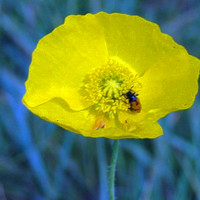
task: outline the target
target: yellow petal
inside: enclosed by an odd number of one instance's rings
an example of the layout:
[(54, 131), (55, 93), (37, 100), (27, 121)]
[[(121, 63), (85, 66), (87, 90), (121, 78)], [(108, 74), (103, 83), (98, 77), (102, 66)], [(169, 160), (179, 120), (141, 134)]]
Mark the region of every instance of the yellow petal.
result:
[(82, 84), (86, 74), (94, 68), (102, 65), (107, 61), (108, 55), (103, 34), (100, 26), (94, 15), (89, 14), (84, 16), (70, 16), (66, 18), (65, 23), (57, 28), (51, 33), (41, 39), (34, 51), (28, 79), (26, 83), (26, 87), (27, 91), (24, 97), (24, 101), (30, 106), (37, 106), (55, 97), (61, 97), (67, 102), (72, 109), (79, 110), (84, 108), (90, 105), (90, 102), (85, 102), (81, 96), (80, 98), (80, 92)]
[(174, 56), (167, 59), (163, 59), (158, 62), (148, 70), (141, 79), (142, 85), (142, 89), (140, 93), (140, 99), (142, 106), (144, 112), (148, 113), (150, 119), (151, 118), (158, 119), (171, 112), (178, 110), (186, 109), (190, 107), (193, 103), (198, 90), (198, 82), (197, 82), (199, 75), (200, 61), (194, 57), (188, 55), (184, 56), (180, 55), (178, 56)]
[(159, 136), (163, 134), (162, 129), (158, 123), (154, 123), (150, 122), (143, 124), (137, 124), (134, 130), (130, 131), (127, 130), (127, 127), (120, 128), (116, 123), (114, 119), (113, 120), (103, 119), (105, 123), (105, 127), (98, 130), (94, 130), (94, 126), (97, 120), (97, 115), (93, 112), (87, 109), (79, 111), (72, 111), (68, 106), (65, 101), (60, 98), (54, 98), (47, 102), (38, 106), (34, 107), (29, 107), (26, 103), (25, 105), (35, 114), (39, 116), (43, 119), (49, 121), (75, 133), (81, 134), (87, 137), (104, 137), (112, 139), (131, 138), (154, 138)]
[(147, 123), (142, 124), (138, 124), (134, 130), (130, 131), (126, 130), (128, 129), (123, 129), (116, 126), (117, 127), (113, 127), (105, 129), (101, 129), (97, 131), (93, 131), (92, 134), (87, 134), (84, 136), (93, 137), (105, 137), (111, 139), (124, 139), (129, 138), (142, 139), (147, 138), (152, 139), (160, 136), (163, 135), (163, 131), (161, 126), (156, 122), (153, 123), (152, 121)]
[(169, 35), (161, 33), (159, 26), (138, 16), (134, 16), (123, 14), (118, 13), (108, 14), (104, 12), (101, 12), (96, 15), (103, 29), (108, 50), (109, 56), (112, 57), (116, 57), (122, 60), (127, 63), (137, 72), (139, 76), (143, 74), (150, 66), (161, 59), (177, 54), (187, 54), (186, 50), (181, 46), (174, 42), (174, 41)]

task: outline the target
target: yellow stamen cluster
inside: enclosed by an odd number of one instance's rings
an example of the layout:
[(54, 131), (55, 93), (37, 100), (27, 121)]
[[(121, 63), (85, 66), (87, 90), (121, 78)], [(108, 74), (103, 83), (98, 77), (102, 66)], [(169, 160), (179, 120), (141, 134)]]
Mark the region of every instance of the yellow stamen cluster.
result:
[(96, 110), (102, 111), (103, 113), (107, 113), (112, 117), (116, 114), (118, 110), (122, 110), (127, 111), (130, 107), (128, 101), (125, 96), (127, 92), (131, 90), (137, 93), (140, 85), (138, 79), (137, 74), (128, 67), (110, 58), (107, 63), (101, 67), (97, 68), (92, 72), (90, 73), (86, 84), (85, 85), (85, 89), (87, 92), (86, 99), (96, 105)]

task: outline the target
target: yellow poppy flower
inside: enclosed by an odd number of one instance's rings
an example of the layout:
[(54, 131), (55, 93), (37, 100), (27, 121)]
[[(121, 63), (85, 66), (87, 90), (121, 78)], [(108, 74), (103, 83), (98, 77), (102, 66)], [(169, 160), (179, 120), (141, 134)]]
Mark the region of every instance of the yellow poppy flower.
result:
[(78, 15), (72, 15), (67, 17), (63, 25), (59, 26), (51, 33), (40, 40), (33, 54), (28, 79), (26, 83), (26, 92), (23, 98), (23, 102), (29, 110), (43, 119), (54, 123), (70, 131), (90, 137), (103, 137), (115, 139), (126, 138), (154, 138), (163, 134), (162, 129), (157, 121), (169, 113), (175, 111), (189, 108), (193, 103), (198, 90), (198, 82), (200, 63), (198, 59), (189, 55), (183, 46), (176, 43), (169, 35), (162, 33), (157, 25), (138, 16), (133, 16), (117, 13), (109, 14), (101, 12), (96, 14)]

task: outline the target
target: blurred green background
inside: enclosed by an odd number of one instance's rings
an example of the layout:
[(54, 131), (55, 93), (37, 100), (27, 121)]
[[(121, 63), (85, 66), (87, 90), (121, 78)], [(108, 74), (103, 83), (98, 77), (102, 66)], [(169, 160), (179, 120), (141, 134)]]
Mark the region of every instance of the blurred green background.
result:
[[(107, 200), (107, 181), (106, 177), (109, 167), (112, 150), (112, 141), (104, 138), (97, 139), (87, 138), (66, 131), (53, 124), (46, 122), (31, 114), (21, 103), (21, 99), (25, 91), (24, 84), (27, 77), (32, 52), (40, 38), (50, 32), (57, 26), (63, 23), (65, 17), (70, 14), (76, 14), (95, 13), (101, 10), (108, 12), (116, 12), (139, 15), (160, 25), (162, 31), (170, 34), (179, 43), (185, 46), (189, 53), (200, 58), (200, 0), (194, 0), (75, 0), (0, 0), (0, 200)], [(136, 140), (132, 139), (120, 141), (120, 149), (116, 174), (116, 194), (118, 200), (200, 200), (200, 99), (198, 95), (192, 108), (186, 111), (172, 113), (160, 121), (166, 135), (153, 140)]]

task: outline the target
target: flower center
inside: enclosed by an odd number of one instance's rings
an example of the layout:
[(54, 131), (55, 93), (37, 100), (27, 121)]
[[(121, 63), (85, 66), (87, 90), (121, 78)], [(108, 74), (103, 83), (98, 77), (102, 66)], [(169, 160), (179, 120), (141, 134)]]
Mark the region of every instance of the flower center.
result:
[(107, 63), (101, 67), (97, 68), (89, 74), (89, 77), (85, 85), (85, 89), (88, 94), (85, 96), (86, 100), (92, 102), (96, 106), (96, 110), (98, 110), (104, 113), (108, 113), (110, 116), (114, 117), (118, 110), (122, 110), (127, 111), (130, 107), (130, 105), (126, 95), (130, 90), (137, 94), (140, 88), (140, 84), (138, 80), (137, 74), (129, 67), (125, 64), (121, 64), (121, 63), (110, 58)]
[(103, 95), (111, 98), (116, 98), (120, 96), (121, 84), (121, 82), (119, 80), (113, 79), (108, 80), (110, 79), (106, 80), (105, 81), (102, 85), (100, 85), (102, 89), (103, 93)]

